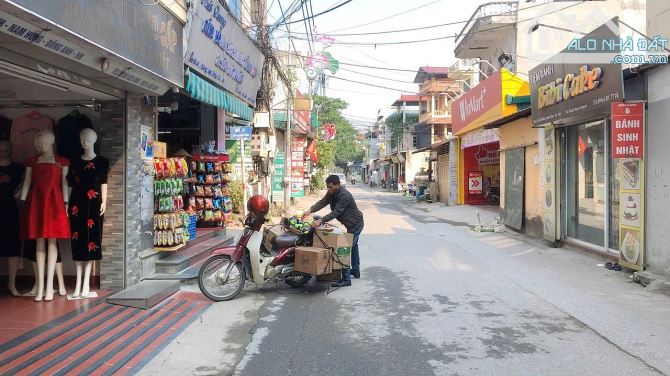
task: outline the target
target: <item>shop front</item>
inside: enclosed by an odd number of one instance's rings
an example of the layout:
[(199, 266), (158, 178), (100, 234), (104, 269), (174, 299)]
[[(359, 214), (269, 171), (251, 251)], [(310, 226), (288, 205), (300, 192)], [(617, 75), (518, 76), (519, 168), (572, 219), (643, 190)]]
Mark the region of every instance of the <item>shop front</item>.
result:
[(484, 126), (515, 113), (519, 110), (517, 103), (507, 103), (506, 96), (519, 96), (528, 95), (528, 83), (505, 69), (501, 69), (452, 103), (452, 132), (460, 138), (460, 148), (458, 153), (459, 179), (459, 204), (487, 204), (498, 205), (489, 192), (500, 191), (501, 182), (500, 151), (500, 137), (497, 129), (484, 129)]
[[(73, 193), (69, 198), (61, 197), (59, 202), (70, 201), (67, 216), (46, 224), (27, 224), (31, 219), (13, 220), (22, 223), (20, 231), (25, 239), (17, 254), (40, 264), (44, 254), (46, 277), (54, 271), (64, 292), (63, 279), (74, 275), (85, 286), (74, 294), (82, 297), (87, 289), (87, 278), (77, 274), (84, 270), (98, 277), (103, 290), (120, 290), (140, 281), (140, 252), (153, 243), (144, 230), (150, 228), (153, 203), (151, 180), (143, 181), (148, 138), (154, 137), (155, 122), (152, 97), (183, 85), (182, 57), (182, 24), (160, 6), (149, 7), (127, 0), (120, 6), (85, 1), (55, 2), (17, 0), (0, 3), (0, 36), (2, 55), (0, 62), (1, 97), (0, 112), (12, 149), (12, 163), (19, 169), (39, 170), (30, 162), (43, 151), (34, 147), (35, 138), (46, 139), (53, 145), (58, 156), (55, 166), (63, 171), (67, 165), (69, 174), (67, 182)], [(50, 239), (40, 229), (47, 225), (57, 228), (68, 235), (52, 233), (54, 241), (30, 240), (36, 237)], [(22, 273), (31, 281), (33, 267), (23, 262)], [(51, 265), (48, 256), (55, 253), (61, 262)], [(30, 206), (36, 203), (30, 190), (25, 196)], [(38, 203), (44, 208), (58, 206), (55, 201)], [(85, 188), (87, 201), (82, 201), (77, 192)], [(85, 222), (79, 220), (87, 212)], [(82, 147), (84, 137), (87, 145)]]
[[(623, 100), (635, 102), (645, 98), (632, 88), (640, 83), (633, 79), (626, 81), (626, 92), (631, 91), (625, 99), (622, 68), (620, 64), (589, 63), (557, 64), (554, 60), (537, 66), (530, 72), (531, 82), (532, 117), (534, 126), (540, 128), (543, 184), (544, 238), (550, 242), (565, 241), (585, 248), (618, 254), (623, 265), (636, 269), (642, 268), (644, 244), (644, 112), (644, 103), (627, 103)], [(583, 37), (598, 41), (617, 37), (606, 24)]]

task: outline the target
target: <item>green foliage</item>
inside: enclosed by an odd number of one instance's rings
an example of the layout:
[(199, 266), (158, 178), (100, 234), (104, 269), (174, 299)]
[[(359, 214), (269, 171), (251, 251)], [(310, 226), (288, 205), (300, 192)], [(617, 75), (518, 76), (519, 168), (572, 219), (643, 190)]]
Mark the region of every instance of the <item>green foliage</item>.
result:
[[(357, 162), (363, 161), (364, 155), (364, 148), (357, 138), (357, 132), (348, 120), (342, 116), (342, 111), (348, 107), (348, 103), (338, 98), (334, 98), (314, 96), (314, 106), (319, 109), (318, 120), (320, 124), (333, 123), (336, 128), (336, 135), (335, 139), (327, 142), (332, 145), (334, 157), (332, 162), (322, 164), (326, 168), (332, 166), (333, 162)], [(328, 155), (328, 150), (324, 150), (324, 154)], [(321, 159), (321, 153), (318, 158)]]
[(243, 208), (243, 184), (241, 180), (234, 180), (229, 183), (231, 194), (231, 199), (233, 206), (233, 212), (242, 212)]
[(325, 170), (329, 169), (333, 166), (335, 158), (335, 151), (333, 143), (320, 141), (317, 141), (317, 152), (318, 160), (317, 167), (321, 170)]
[(325, 180), (324, 171), (320, 170), (314, 174), (313, 175), (311, 179), (311, 183), (314, 188), (317, 189), (322, 190), (320, 189), (325, 189)]
[(391, 141), (390, 139), (391, 147), (393, 148), (397, 147), (403, 136), (403, 131), (410, 131), (410, 126), (419, 122), (419, 114), (407, 113), (406, 116), (406, 120), (403, 125), (402, 112), (397, 112), (387, 117), (385, 121), (386, 126), (390, 130), (391, 134)]

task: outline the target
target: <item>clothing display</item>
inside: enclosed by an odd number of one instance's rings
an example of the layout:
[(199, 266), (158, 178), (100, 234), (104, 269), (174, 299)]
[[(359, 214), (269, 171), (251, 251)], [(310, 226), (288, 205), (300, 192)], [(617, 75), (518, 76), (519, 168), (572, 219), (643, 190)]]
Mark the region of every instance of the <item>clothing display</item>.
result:
[(0, 166), (0, 208), (2, 208), (2, 215), (0, 215), (0, 257), (14, 257), (20, 255), (21, 247), (19, 235), (20, 231), (19, 224), (19, 215), (14, 194), (21, 182), (24, 170), (22, 166), (14, 162), (7, 166)]
[(11, 120), (4, 117), (0, 116), (0, 140), (10, 140), (12, 122)]
[(42, 130), (53, 130), (53, 121), (49, 118), (35, 111), (33, 111), (14, 119), (11, 128), (10, 141), (12, 145), (12, 153), (11, 158), (13, 162), (24, 164), (28, 158), (38, 154), (34, 143), (38, 133)]
[(66, 158), (56, 155), (55, 159), (56, 163), (50, 163), (38, 162), (38, 156), (29, 157), (26, 161), (26, 166), (32, 168), (32, 177), (30, 190), (26, 202), (24, 221), (24, 239), (31, 239), (45, 238), (47, 239), (70, 238), (69, 226), (63, 198), (62, 185), (62, 168), (70, 165)]
[[(37, 262), (36, 255), (36, 240), (23, 240), (23, 257), (28, 260), (33, 262)], [(57, 243), (56, 248), (57, 246), (57, 263), (62, 263), (60, 248)]]
[(65, 157), (72, 161), (80, 159), (84, 151), (80, 141), (80, 132), (84, 129), (93, 129), (92, 123), (88, 117), (82, 114), (78, 110), (74, 110), (64, 117), (59, 120), (55, 128), (55, 132), (57, 149), (57, 154)]
[(73, 160), (68, 173), (68, 182), (72, 189), (69, 201), (69, 218), (72, 255), (74, 261), (81, 261), (101, 260), (102, 256), (101, 244), (102, 236), (102, 218), (100, 214), (102, 201), (101, 184), (107, 184), (109, 165), (108, 159), (97, 155), (94, 159), (87, 161), (79, 157)]

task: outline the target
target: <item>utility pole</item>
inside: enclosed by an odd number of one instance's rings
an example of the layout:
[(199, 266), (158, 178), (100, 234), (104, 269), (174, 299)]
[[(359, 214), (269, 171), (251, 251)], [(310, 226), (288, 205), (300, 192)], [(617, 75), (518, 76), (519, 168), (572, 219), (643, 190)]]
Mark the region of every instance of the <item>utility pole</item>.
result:
[[(288, 207), (290, 197), (292, 184), (291, 161), (292, 152), (291, 147), (291, 120), (292, 116), (291, 101), (287, 101), (287, 118), (286, 125), (285, 148), (285, 155), (284, 180), (285, 184), (284, 197), (284, 205), (285, 211)], [(287, 88), (290, 90), (292, 95), (292, 87)]]

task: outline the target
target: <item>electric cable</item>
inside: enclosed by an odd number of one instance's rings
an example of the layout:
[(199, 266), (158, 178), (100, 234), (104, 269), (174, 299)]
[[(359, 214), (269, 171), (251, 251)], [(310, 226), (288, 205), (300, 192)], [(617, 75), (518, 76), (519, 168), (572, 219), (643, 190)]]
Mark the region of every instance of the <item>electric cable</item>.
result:
[[(434, 41), (454, 38), (455, 40), (460, 34), (451, 35), (431, 38), (414, 40), (401, 41), (387, 42), (389, 41), (375, 42), (340, 42), (334, 41), (333, 44), (338, 45), (361, 46), (371, 46), (394, 45), (410, 44), (417, 43)], [(544, 16), (558, 12), (581, 4), (588, 0), (582, 0), (581, 2), (569, 5), (565, 7), (541, 15)], [(507, 24), (475, 32), (478, 33), (486, 33), (503, 28), (509, 27), (512, 24)], [(517, 21), (516, 24), (534, 20), (540, 16), (536, 16), (523, 20)], [(304, 38), (296, 37), (292, 37), (293, 39), (304, 40)]]
[(370, 74), (356, 71), (341, 67), (339, 69), (343, 71), (345, 71), (357, 74), (380, 79), (395, 82), (409, 84), (416, 84), (412, 81), (398, 80), (394, 79)]
[(390, 19), (391, 18), (411, 12), (431, 5), (441, 1), (442, 0), (436, 0), (432, 2), (424, 4), (414, 8), (407, 10), (401, 12), (390, 16), (384, 17), (384, 18), (373, 21), (367, 23), (354, 26), (342, 28), (342, 29), (333, 30), (332, 32), (336, 32), (340, 31), (353, 29), (373, 24)]
[[(326, 10), (316, 14), (311, 17), (312, 19), (322, 15), (326, 14), (335, 10), (349, 3), (354, 0), (347, 0), (342, 3), (338, 5), (332, 7)], [(287, 22), (282, 22), (285, 24), (290, 24), (300, 22), (302, 22), (304, 19), (300, 20), (299, 20)]]
[(341, 78), (342, 77), (333, 76), (328, 77), (332, 79), (340, 80), (363, 85), (381, 88), (389, 90), (404, 92), (406, 92), (412, 94), (418, 94), (418, 92), (414, 92), (407, 90), (402, 90), (385, 86), (377, 85), (359, 81)]

